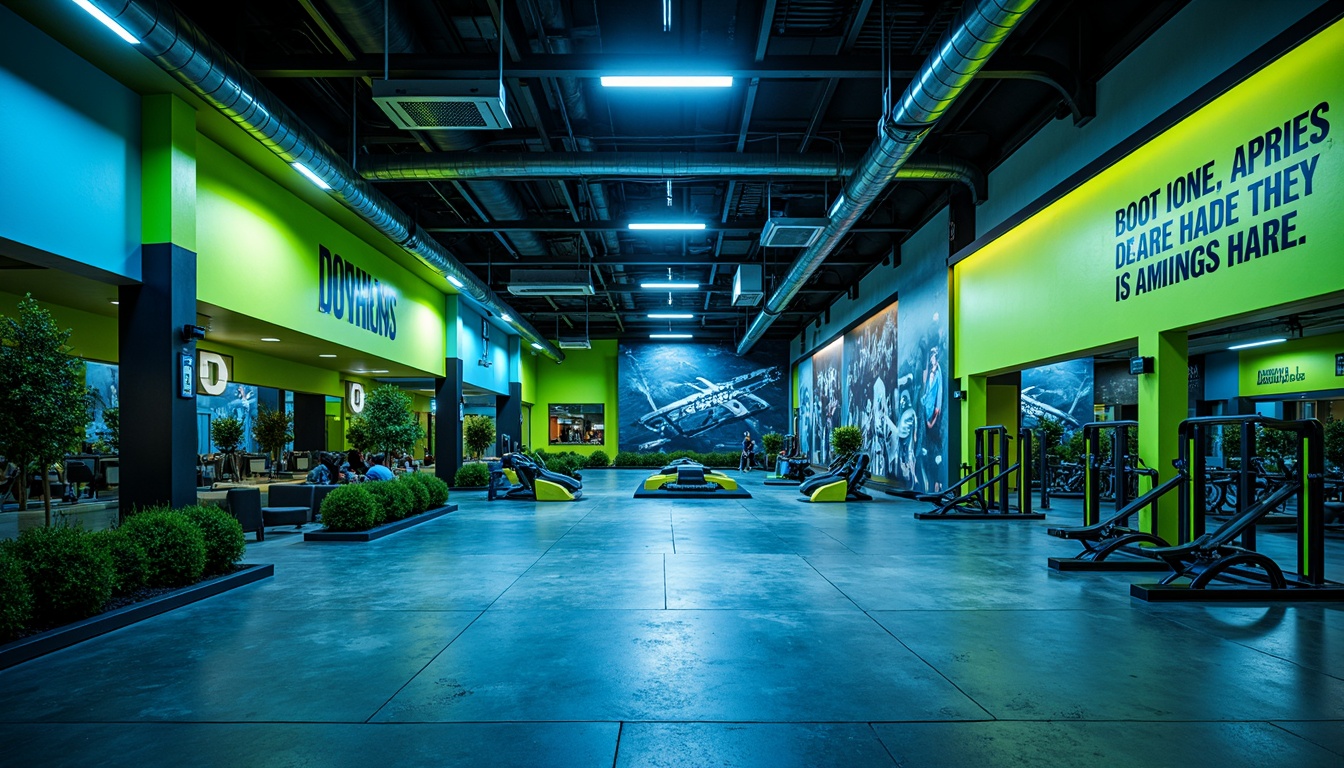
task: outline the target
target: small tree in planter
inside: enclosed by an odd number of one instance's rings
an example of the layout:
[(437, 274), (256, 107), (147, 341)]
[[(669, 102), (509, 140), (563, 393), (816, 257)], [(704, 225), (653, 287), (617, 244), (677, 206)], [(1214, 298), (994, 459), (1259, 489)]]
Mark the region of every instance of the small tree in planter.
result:
[(830, 436), (831, 449), (838, 455), (843, 455), (855, 452), (861, 448), (863, 440), (861, 431), (857, 426), (847, 425), (834, 428)]
[(28, 294), (19, 304), (18, 318), (0, 317), (0, 449), (25, 472), (17, 487), (20, 509), (26, 509), (27, 467), (36, 465), (42, 479), (46, 525), (51, 525), (51, 497), (48, 467), (66, 454), (77, 450), (83, 440), (94, 398), (92, 392), (84, 384), (84, 362), (70, 354), (67, 343), (72, 331), (59, 329), (50, 313)]
[(368, 423), (363, 416), (357, 415), (349, 420), (346, 432), (347, 443), (353, 448), (363, 453), (372, 451), (373, 445)]
[(112, 454), (119, 454), (119, 406), (114, 406), (103, 409), (103, 420), (107, 431), (105, 437), (104, 441)]
[(273, 409), (263, 403), (259, 409), (258, 415), (253, 424), (252, 432), (253, 438), (272, 457), (272, 476), (280, 462), (280, 456), (286, 445), (294, 439), (293, 426), (293, 414), (281, 410)]
[(496, 432), (494, 421), (485, 415), (467, 415), (463, 422), (463, 428), (464, 440), (470, 456), (476, 459), (480, 459), (486, 450), (492, 446), (495, 440)]
[(210, 430), (211, 441), (226, 458), (226, 466), (233, 476), (238, 476), (237, 460), (234, 455), (243, 440), (243, 426), (241, 421), (231, 416), (225, 416), (212, 420)]
[(1344, 470), (1344, 420), (1333, 419), (1324, 423), (1324, 456), (1326, 461), (1338, 471)]
[(772, 472), (775, 470), (777, 458), (783, 447), (784, 438), (776, 432), (771, 431), (762, 436), (761, 441), (765, 453), (766, 465), (767, 470)]
[[(411, 396), (394, 386), (386, 385), (374, 389), (367, 394), (364, 409), (360, 416), (353, 420), (347, 436), (353, 446), (362, 451), (382, 452), (390, 455), (397, 452), (410, 453), (416, 443), (424, 437), (424, 428), (419, 424), (411, 407)], [(352, 429), (359, 440), (366, 443), (362, 448), (351, 436)]]

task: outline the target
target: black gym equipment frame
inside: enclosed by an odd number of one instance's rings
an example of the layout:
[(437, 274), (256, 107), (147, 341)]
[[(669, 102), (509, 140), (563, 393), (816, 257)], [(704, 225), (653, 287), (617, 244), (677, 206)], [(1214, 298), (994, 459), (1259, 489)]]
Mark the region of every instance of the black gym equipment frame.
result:
[[(1179, 495), (1179, 536), (1182, 543), (1173, 547), (1153, 548), (1148, 554), (1168, 564), (1170, 572), (1159, 584), (1131, 584), (1131, 597), (1150, 602), (1344, 602), (1344, 584), (1325, 579), (1324, 522), (1324, 429), (1317, 419), (1286, 421), (1257, 416), (1234, 417), (1202, 417), (1183, 420), (1179, 429), (1181, 460), (1189, 476), (1186, 493)], [(1237, 514), (1210, 533), (1205, 532), (1206, 465), (1205, 446), (1210, 427), (1239, 424), (1243, 434), (1260, 426), (1294, 433), (1298, 436), (1292, 481), (1256, 503), (1244, 495), (1239, 495)], [(1297, 506), (1297, 572), (1286, 572), (1272, 558), (1255, 550), (1255, 523), (1295, 494)], [(1242, 442), (1242, 472), (1250, 472), (1249, 440)], [(1183, 578), (1188, 584), (1174, 583)]]
[[(1008, 445), (1012, 438), (1002, 424), (976, 428), (975, 433), (975, 450), (977, 469), (948, 491), (964, 486), (973, 477), (982, 476), (992, 467), (1001, 467), (999, 472), (968, 491), (948, 498), (947, 492), (919, 499), (931, 501), (938, 507), (934, 511), (913, 513), (916, 520), (1044, 520), (1046, 514), (1033, 511), (1030, 485), (1031, 467), (1033, 456), (1031, 431), (1025, 431), (1020, 436), (1018, 462), (1008, 466)], [(1018, 481), (1018, 507), (1015, 512), (1009, 503), (1009, 480), (1015, 473)]]

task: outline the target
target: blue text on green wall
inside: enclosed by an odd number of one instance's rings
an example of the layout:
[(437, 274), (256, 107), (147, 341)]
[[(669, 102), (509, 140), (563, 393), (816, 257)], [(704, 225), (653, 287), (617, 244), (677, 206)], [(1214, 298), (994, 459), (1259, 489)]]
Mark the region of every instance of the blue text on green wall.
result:
[(396, 338), (397, 327), (395, 311), (398, 296), (390, 286), (376, 279), (350, 261), (330, 252), (328, 248), (319, 245), (318, 279), (319, 283), (318, 312), (332, 315), (337, 320), (345, 319), (349, 323), (392, 340)]

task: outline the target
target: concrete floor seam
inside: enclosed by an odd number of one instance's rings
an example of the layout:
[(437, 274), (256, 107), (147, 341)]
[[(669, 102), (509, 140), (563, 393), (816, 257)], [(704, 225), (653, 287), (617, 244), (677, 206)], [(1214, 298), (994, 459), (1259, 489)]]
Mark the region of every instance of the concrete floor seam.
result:
[(433, 664), (438, 657), (451, 646), (453, 642), (475, 623), (487, 611), (483, 610), (458, 632), (418, 670), (413, 674), (364, 721), (366, 724), (370, 722), (408, 686), (422, 673)]

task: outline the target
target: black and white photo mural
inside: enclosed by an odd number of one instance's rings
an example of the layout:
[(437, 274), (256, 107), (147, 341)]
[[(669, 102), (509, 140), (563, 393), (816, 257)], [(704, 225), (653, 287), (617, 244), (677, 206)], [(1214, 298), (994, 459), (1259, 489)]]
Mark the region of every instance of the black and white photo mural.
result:
[(622, 343), (619, 347), (618, 374), (619, 450), (645, 452), (688, 450), (700, 452), (741, 450), (743, 432), (750, 432), (759, 448), (762, 434), (772, 432), (787, 433), (791, 417), (785, 344), (762, 342), (746, 356), (738, 357), (732, 344)]
[(844, 335), (845, 423), (860, 426), (864, 439), (864, 449), (869, 451), (871, 472), (877, 479), (897, 479), (900, 442), (898, 435), (898, 346), (897, 303), (892, 303)]
[(812, 356), (813, 378), (813, 444), (811, 455), (813, 463), (826, 465), (831, 460), (830, 433), (834, 428), (843, 424), (843, 339), (837, 338), (834, 342), (818, 351)]
[(1023, 370), (1021, 374), (1021, 393), (1022, 425), (1024, 429), (1036, 427), (1042, 418), (1049, 418), (1063, 424), (1066, 438), (1094, 418), (1094, 367), (1092, 358), (1084, 358)]

